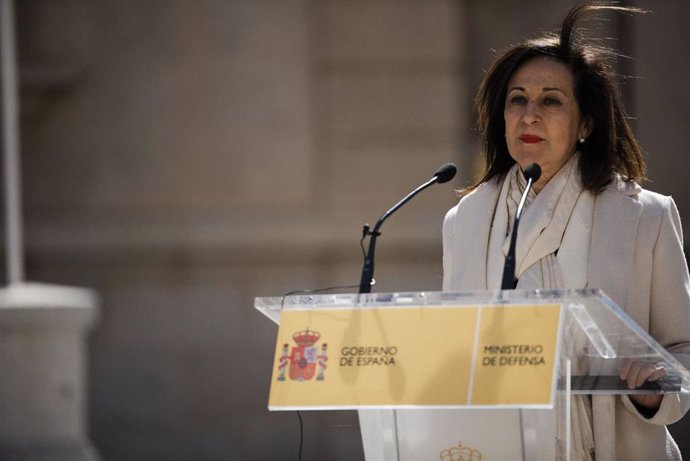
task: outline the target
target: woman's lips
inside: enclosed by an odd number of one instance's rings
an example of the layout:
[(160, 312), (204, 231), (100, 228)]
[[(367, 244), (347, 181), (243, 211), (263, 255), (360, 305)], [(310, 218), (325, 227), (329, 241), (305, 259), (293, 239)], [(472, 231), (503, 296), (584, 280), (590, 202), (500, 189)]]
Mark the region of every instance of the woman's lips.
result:
[(544, 140), (540, 137), (539, 136), (527, 134), (522, 134), (519, 139), (523, 142), (531, 144), (532, 143), (537, 143)]

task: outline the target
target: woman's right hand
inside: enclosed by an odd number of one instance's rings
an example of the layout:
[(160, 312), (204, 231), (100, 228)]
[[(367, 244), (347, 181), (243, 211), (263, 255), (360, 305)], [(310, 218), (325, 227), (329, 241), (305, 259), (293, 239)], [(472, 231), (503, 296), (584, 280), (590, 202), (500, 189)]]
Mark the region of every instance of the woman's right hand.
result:
[[(657, 363), (633, 360), (626, 359), (623, 362), (619, 371), (619, 375), (620, 379), (626, 381), (629, 389), (635, 389), (640, 387), (647, 381), (653, 382), (667, 375), (666, 369), (661, 365)], [(662, 394), (632, 394), (628, 396), (635, 404), (648, 410), (657, 410), (659, 407), (663, 398)]]

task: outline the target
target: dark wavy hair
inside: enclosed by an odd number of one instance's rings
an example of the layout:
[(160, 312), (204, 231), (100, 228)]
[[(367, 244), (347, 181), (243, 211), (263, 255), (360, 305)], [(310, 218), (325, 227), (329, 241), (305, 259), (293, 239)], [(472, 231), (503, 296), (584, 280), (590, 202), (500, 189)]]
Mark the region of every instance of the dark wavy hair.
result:
[(575, 95), (582, 117), (590, 117), (593, 129), (586, 142), (577, 147), (581, 154), (580, 169), (583, 187), (595, 193), (602, 191), (618, 173), (624, 180), (642, 181), (645, 176), (645, 164), (640, 146), (632, 131), (621, 103), (619, 90), (608, 62), (613, 52), (605, 48), (584, 44), (577, 29), (579, 22), (593, 12), (614, 11), (633, 13), (643, 13), (641, 9), (592, 2), (578, 5), (571, 9), (564, 19), (559, 35), (552, 35), (530, 40), (509, 49), (495, 61), (482, 82), (475, 99), (475, 108), (482, 153), (485, 157), (486, 165), (482, 178), (464, 192), (469, 191), (492, 179), (498, 181), (504, 177), (515, 162), (509, 154), (505, 137), (504, 108), (508, 81), (514, 72), (528, 60), (538, 57), (547, 57), (563, 63), (571, 72), (573, 76)]

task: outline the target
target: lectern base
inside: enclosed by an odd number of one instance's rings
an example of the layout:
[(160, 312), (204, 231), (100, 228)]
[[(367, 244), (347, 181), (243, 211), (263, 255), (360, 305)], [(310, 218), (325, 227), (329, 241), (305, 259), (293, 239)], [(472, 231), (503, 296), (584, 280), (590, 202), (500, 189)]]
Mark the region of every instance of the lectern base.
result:
[(440, 459), (446, 461), (457, 459), (505, 459), (527, 461), (551, 461), (556, 459), (555, 446), (555, 423), (552, 412), (547, 410), (493, 409), (475, 409), (455, 410), (449, 409), (421, 410), (359, 410), (359, 416), (366, 461), (414, 461), (422, 459)]

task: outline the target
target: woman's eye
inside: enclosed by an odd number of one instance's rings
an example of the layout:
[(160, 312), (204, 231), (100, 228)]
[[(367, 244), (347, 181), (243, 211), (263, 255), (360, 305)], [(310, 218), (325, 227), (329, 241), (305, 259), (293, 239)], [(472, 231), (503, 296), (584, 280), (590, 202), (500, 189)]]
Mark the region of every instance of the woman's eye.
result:
[(544, 99), (544, 104), (547, 106), (552, 106), (561, 105), (561, 101), (558, 99), (554, 97), (547, 97), (545, 98)]
[(518, 95), (516, 95), (509, 98), (509, 103), (512, 105), (519, 105), (524, 104), (528, 101), (527, 100), (524, 96)]

